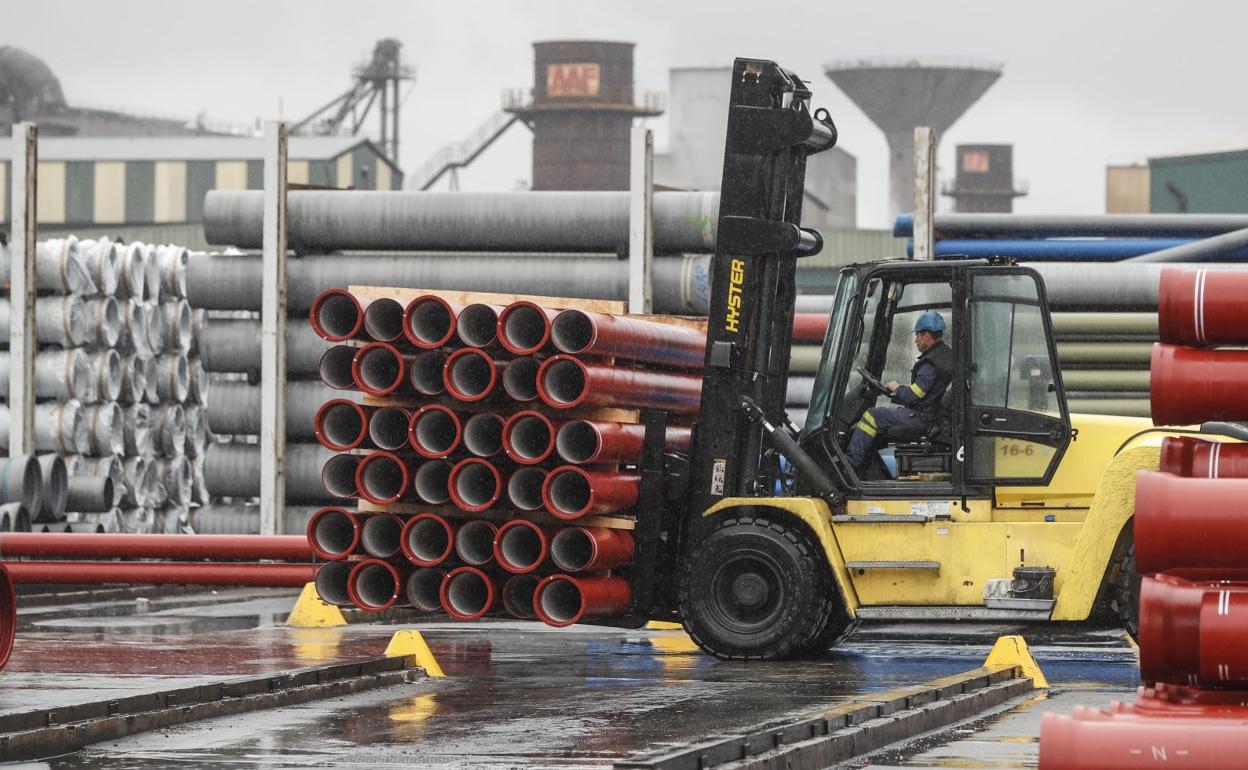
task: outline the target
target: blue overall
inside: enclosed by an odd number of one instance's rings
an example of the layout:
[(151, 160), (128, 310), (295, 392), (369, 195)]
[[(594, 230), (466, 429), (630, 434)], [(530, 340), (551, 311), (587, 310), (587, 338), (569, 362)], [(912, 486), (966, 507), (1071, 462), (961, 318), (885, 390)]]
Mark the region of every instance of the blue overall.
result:
[(912, 383), (908, 386), (899, 387), (891, 397), (901, 407), (873, 407), (866, 410), (854, 430), (847, 447), (847, 453), (853, 468), (861, 468), (868, 452), (881, 434), (895, 428), (927, 428), (936, 418), (940, 399), (950, 380), (948, 371), (951, 351), (942, 341), (918, 358), (912, 370)]

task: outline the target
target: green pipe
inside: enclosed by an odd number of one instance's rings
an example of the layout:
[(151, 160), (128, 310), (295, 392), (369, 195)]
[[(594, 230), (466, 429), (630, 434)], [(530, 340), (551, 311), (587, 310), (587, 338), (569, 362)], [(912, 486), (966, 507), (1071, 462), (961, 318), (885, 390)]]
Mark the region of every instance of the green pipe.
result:
[(1071, 413), (1082, 414), (1094, 414), (1139, 417), (1151, 417), (1150, 401), (1143, 399), (1081, 399), (1068, 401), (1068, 408)]
[(1151, 358), (1153, 344), (1148, 342), (1089, 342), (1058, 342), (1056, 346), (1059, 361), (1063, 368), (1070, 364), (1086, 364), (1090, 363), (1107, 365), (1140, 364), (1147, 368)]
[(1082, 312), (1052, 313), (1052, 323), (1055, 336), (1059, 338), (1074, 337), (1084, 338), (1110, 336), (1137, 336), (1156, 339), (1158, 334), (1158, 317), (1156, 313), (1133, 312), (1112, 313)]
[(1148, 391), (1150, 386), (1150, 371), (1081, 370), (1069, 371), (1063, 370), (1062, 375), (1063, 384), (1067, 390), (1124, 391)]
[(821, 354), (821, 346), (815, 345), (795, 345), (791, 347), (790, 374), (813, 374), (817, 370)]

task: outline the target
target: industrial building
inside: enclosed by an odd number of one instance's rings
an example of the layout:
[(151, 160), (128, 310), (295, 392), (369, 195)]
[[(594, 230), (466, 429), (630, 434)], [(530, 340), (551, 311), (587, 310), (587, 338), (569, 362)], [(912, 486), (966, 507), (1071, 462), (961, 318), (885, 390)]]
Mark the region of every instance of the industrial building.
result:
[(1236, 149), (1206, 153), (1150, 157), (1145, 164), (1111, 165), (1106, 170), (1106, 213), (1185, 213), (1220, 214), (1248, 213), (1248, 150)]
[(1027, 185), (1015, 183), (1013, 171), (1013, 146), (1006, 144), (957, 145), (955, 156), (956, 169), (954, 178), (942, 185), (942, 194), (954, 198), (954, 210), (958, 212), (979, 213), (1011, 213), (1014, 199), (1026, 195)]

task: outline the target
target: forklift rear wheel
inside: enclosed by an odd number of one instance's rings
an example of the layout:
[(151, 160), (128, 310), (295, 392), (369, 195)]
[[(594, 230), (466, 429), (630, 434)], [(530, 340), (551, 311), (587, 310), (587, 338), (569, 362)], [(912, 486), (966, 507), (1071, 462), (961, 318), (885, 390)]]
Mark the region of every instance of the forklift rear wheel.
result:
[(827, 628), (844, 614), (837, 611), (840, 598), (826, 562), (806, 530), (765, 518), (738, 517), (726, 519), (699, 544), (684, 566), (680, 608), (686, 631), (703, 650), (719, 658), (742, 660), (769, 660), (795, 657), (842, 635)]
[(1139, 614), (1140, 594), (1142, 578), (1135, 569), (1135, 547), (1133, 541), (1127, 546), (1118, 566), (1118, 573), (1114, 582), (1111, 604), (1124, 628), (1131, 637), (1138, 639), (1139, 631)]

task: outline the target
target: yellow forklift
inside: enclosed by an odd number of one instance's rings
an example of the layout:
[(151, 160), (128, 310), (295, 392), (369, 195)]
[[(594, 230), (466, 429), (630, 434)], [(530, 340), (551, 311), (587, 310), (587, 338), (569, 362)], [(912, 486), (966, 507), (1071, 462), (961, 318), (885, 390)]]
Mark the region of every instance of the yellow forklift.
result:
[[(642, 460), (632, 618), (678, 618), (703, 651), (726, 659), (778, 659), (828, 648), (864, 619), (1032, 622), (1077, 621), (1113, 611), (1133, 631), (1138, 610), (1138, 581), (1131, 566), (1135, 472), (1158, 464), (1158, 450), (1135, 437), (1150, 428), (1147, 420), (1068, 414), (1042, 279), (1032, 269), (992, 260), (890, 261), (848, 266), (841, 274), (805, 426), (791, 425), (784, 411), (794, 311), (796, 261), (821, 249), (819, 233), (800, 227), (806, 157), (834, 146), (837, 132), (826, 110), (811, 111), (809, 90), (800, 78), (767, 60), (737, 59), (733, 74), (700, 416), (688, 456), (662, 453), (663, 413), (642, 415), (650, 427)], [(853, 468), (846, 450), (865, 412), (891, 393), (887, 381), (909, 386), (917, 318), (933, 311), (941, 314), (951, 358), (948, 385), (932, 418), (893, 436), (880, 429), (865, 463)]]

